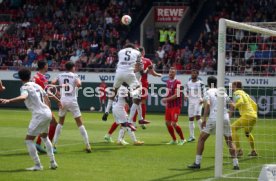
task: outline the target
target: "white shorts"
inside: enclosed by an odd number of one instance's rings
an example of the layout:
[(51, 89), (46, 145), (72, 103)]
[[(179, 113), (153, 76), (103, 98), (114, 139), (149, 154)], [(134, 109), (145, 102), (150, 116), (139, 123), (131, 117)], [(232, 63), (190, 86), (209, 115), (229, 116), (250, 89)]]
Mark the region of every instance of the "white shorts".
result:
[(27, 135), (33, 136), (37, 136), (42, 133), (48, 133), (48, 129), (52, 118), (52, 114), (50, 110), (50, 109), (46, 111), (42, 114), (33, 114), (30, 122), (28, 128)]
[(67, 111), (70, 111), (73, 115), (74, 118), (80, 117), (81, 115), (80, 109), (78, 104), (75, 100), (74, 102), (61, 101), (62, 106), (63, 104), (63, 109), (59, 109), (59, 114), (58, 112), (59, 117), (64, 117), (66, 115)]
[(135, 88), (139, 86), (140, 84), (135, 75), (135, 73), (131, 72), (116, 72), (113, 86), (115, 88), (119, 88), (123, 83), (124, 82), (128, 84), (130, 88)]
[(196, 103), (189, 103), (188, 108), (188, 116), (191, 117), (197, 116), (201, 116), (203, 104), (201, 104), (198, 102)]
[(125, 108), (119, 108), (113, 107), (112, 112), (113, 110), (113, 116), (115, 120), (116, 123), (119, 124), (125, 123), (129, 121), (128, 120), (127, 116), (128, 116), (125, 110), (123, 109)]
[[(216, 130), (216, 119), (214, 118), (209, 118), (206, 124), (206, 126), (202, 131), (208, 134), (215, 134)], [(227, 116), (225, 116), (224, 121), (224, 130), (223, 132), (224, 136), (230, 137), (232, 133), (231, 130), (229, 117)]]

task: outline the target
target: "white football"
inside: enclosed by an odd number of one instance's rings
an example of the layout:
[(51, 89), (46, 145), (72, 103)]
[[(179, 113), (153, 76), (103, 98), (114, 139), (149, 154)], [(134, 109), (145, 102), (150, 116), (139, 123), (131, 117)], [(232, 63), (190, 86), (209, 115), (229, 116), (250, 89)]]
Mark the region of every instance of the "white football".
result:
[(122, 24), (127, 25), (129, 25), (130, 24), (132, 20), (130, 16), (129, 15), (126, 15), (122, 16), (121, 20)]
[(90, 109), (90, 111), (94, 111), (95, 109), (95, 107), (91, 106)]

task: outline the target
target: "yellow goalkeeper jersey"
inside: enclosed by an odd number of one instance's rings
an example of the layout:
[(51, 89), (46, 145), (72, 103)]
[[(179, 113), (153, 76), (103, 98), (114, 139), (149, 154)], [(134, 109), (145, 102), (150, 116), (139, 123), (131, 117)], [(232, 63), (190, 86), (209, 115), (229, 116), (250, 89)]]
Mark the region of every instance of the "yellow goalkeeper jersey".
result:
[(234, 92), (235, 109), (236, 108), (238, 109), (241, 116), (245, 116), (256, 117), (257, 119), (257, 113), (258, 109), (257, 105), (251, 98), (247, 93), (242, 90), (238, 90)]

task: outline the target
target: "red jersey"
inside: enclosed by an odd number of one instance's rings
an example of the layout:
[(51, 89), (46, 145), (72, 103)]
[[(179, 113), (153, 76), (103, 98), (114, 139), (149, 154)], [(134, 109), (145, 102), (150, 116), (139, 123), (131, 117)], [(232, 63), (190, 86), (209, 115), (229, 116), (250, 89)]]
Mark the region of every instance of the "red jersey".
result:
[(40, 85), (44, 90), (47, 84), (48, 84), (48, 80), (47, 80), (45, 75), (44, 75), (39, 72), (38, 71), (34, 77), (34, 82), (39, 85)]
[[(151, 67), (152, 63), (150, 59), (143, 57), (142, 56), (143, 67), (144, 65), (144, 70), (146, 70), (150, 65)], [(143, 74), (141, 78), (141, 80), (142, 86), (147, 88), (148, 86), (148, 81), (147, 77), (148, 79), (148, 74)]]
[(101, 83), (99, 87), (100, 87), (100, 94), (101, 94), (100, 98), (106, 98), (106, 91), (107, 85), (105, 83)]
[(170, 97), (174, 95), (179, 91), (179, 96), (175, 99), (167, 102), (167, 108), (176, 108), (174, 107), (181, 108), (182, 106), (182, 92), (180, 91), (181, 89), (181, 82), (179, 80), (175, 79), (173, 80), (168, 80), (167, 83), (168, 95), (167, 97)]

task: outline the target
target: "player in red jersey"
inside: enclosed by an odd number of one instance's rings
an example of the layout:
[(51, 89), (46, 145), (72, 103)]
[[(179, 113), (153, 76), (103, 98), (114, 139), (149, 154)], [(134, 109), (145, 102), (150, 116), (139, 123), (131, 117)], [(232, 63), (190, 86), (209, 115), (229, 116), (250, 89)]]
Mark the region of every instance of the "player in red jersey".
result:
[(138, 116), (139, 124), (141, 124), (143, 129), (145, 129), (144, 123), (148, 121), (145, 121), (146, 113), (146, 102), (148, 95), (148, 89), (149, 85), (148, 78), (148, 74), (149, 74), (156, 77), (160, 77), (163, 75), (158, 73), (153, 69), (153, 65), (151, 60), (145, 57), (145, 49), (142, 47), (140, 47), (139, 50), (141, 52), (143, 65), (143, 71), (141, 72), (136, 73), (136, 77), (138, 73), (138, 80), (139, 78), (142, 85), (142, 95), (140, 101), (134, 102), (137, 103), (137, 111), (133, 119), (131, 113), (130, 114), (129, 118), (135, 122), (136, 122), (137, 113), (139, 108), (138, 106), (141, 106), (142, 113), (140, 117), (138, 113)]
[[(178, 115), (180, 114), (182, 105), (182, 97), (181, 86), (181, 82), (175, 78), (176, 74), (176, 69), (172, 66), (169, 71), (169, 79), (167, 82), (167, 97), (162, 99), (162, 102), (167, 105), (166, 106), (165, 116), (167, 129), (171, 136), (173, 140), (166, 144), (175, 144), (182, 145), (187, 142), (186, 141), (183, 134), (181, 127), (177, 124), (178, 120)], [(179, 143), (177, 142), (174, 130), (177, 132), (181, 139)]]
[(104, 80), (102, 78), (101, 83), (99, 86), (100, 90), (100, 98), (99, 96), (100, 107), (99, 112), (103, 112), (105, 107), (105, 103), (107, 98), (106, 95), (106, 90), (107, 86)]
[[(48, 63), (45, 61), (39, 61), (38, 64), (38, 72), (34, 75), (33, 79), (35, 83), (39, 85), (44, 89), (45, 89), (48, 84), (48, 81), (45, 75), (45, 74), (48, 70)], [(48, 136), (51, 142), (55, 134), (55, 131), (57, 123), (56, 118), (55, 119), (53, 112), (52, 115), (52, 119), (49, 127)], [(46, 152), (41, 146), (41, 139), (39, 135), (36, 142), (36, 149), (41, 153), (46, 153)], [(54, 147), (54, 152), (56, 152), (56, 150)]]

